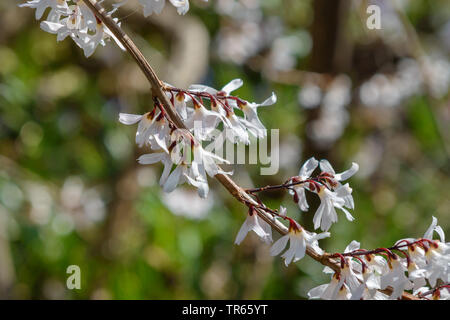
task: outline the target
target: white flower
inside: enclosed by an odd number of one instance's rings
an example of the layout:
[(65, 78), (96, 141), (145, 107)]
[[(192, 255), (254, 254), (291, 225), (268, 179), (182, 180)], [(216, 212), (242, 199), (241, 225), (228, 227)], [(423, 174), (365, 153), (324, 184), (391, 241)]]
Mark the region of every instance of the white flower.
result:
[(165, 152), (154, 152), (156, 153), (146, 154), (143, 155), (138, 158), (138, 162), (141, 164), (153, 164), (158, 162), (162, 162), (164, 165), (164, 169), (162, 174), (160, 178), (159, 184), (162, 186), (164, 185), (169, 175), (173, 165), (173, 163), (169, 154)]
[(448, 287), (444, 287), (435, 291), (432, 297), (436, 300), (450, 300), (450, 291)]
[(227, 139), (233, 143), (237, 143), (241, 142), (247, 145), (250, 143), (248, 134), (246, 130), (247, 128), (242, 119), (236, 116), (234, 112), (227, 111), (226, 114), (224, 124), (226, 128), (226, 135)]
[(445, 235), (443, 229), (438, 225), (437, 224), (438, 222), (436, 217), (432, 216), (432, 223), (424, 234), (423, 238), (426, 239), (433, 240), (433, 233), (436, 232), (440, 237), (441, 242), (445, 242)]
[[(61, 41), (69, 36), (83, 50), (86, 57), (91, 56), (99, 44), (105, 45), (105, 40), (112, 38), (123, 51), (125, 49), (122, 44), (102, 22), (96, 18), (94, 14), (84, 2), (79, 0), (74, 1), (74, 5), (68, 6), (67, 1), (63, 0), (32, 0), (19, 6), (26, 7), (36, 8), (36, 20), (41, 19), (46, 9), (50, 7), (51, 9), (46, 18), (40, 25), (44, 31), (57, 35), (57, 41)], [(120, 26), (116, 17), (112, 19)], [(111, 15), (112, 11), (107, 14)]]
[(345, 258), (345, 262), (344, 265), (341, 269), (341, 275), (340, 284), (346, 284), (352, 294), (360, 287), (362, 279), (361, 275), (358, 275), (353, 271), (354, 265), (358, 264), (355, 262), (350, 258)]
[(284, 252), (282, 256), (285, 260), (285, 265), (288, 266), (291, 262), (291, 261), (295, 262), (303, 258), (305, 254), (308, 245), (313, 245), (318, 248), (317, 241), (326, 237), (329, 237), (330, 233), (312, 234), (307, 232), (296, 222), (289, 218), (290, 225), (288, 234), (283, 236), (275, 242), (271, 248), (270, 253), (273, 257), (274, 256), (278, 255), (281, 251), (285, 249), (288, 241), (290, 241), (290, 245), (289, 249)]
[[(432, 240), (434, 241), (430, 244), (425, 252), (425, 257), (427, 264), (424, 268), (426, 269), (427, 277), (431, 286), (435, 286), (437, 279), (441, 279), (445, 282), (450, 282), (450, 243), (445, 243), (445, 235), (443, 229), (437, 225), (437, 220), (433, 215), (432, 219), (432, 223), (425, 233), (423, 237), (425, 239)], [(433, 232), (437, 232), (441, 240), (433, 240)]]
[(336, 301), (337, 300), (348, 300), (351, 298), (351, 294), (349, 289), (347, 285), (346, 284), (342, 284), (344, 285), (341, 285), (337, 293)]
[(249, 128), (249, 132), (253, 134), (254, 136), (259, 138), (263, 138), (267, 135), (265, 126), (261, 122), (257, 114), (257, 108), (264, 106), (267, 106), (275, 104), (277, 100), (275, 93), (273, 93), (270, 97), (261, 103), (260, 104), (247, 102), (248, 101), (238, 101), (237, 104), (239, 108), (244, 112), (245, 118), (253, 127)]
[(253, 209), (249, 209), (247, 217), (240, 229), (237, 235), (235, 240), (235, 244), (240, 244), (244, 239), (249, 231), (254, 231), (264, 242), (268, 243), (272, 242), (272, 233), (271, 226), (266, 222), (258, 216), (257, 212)]
[(213, 131), (216, 127), (219, 119), (223, 117), (218, 113), (207, 109), (197, 101), (194, 100), (194, 111), (187, 119), (185, 123), (186, 127), (193, 130), (194, 135), (197, 139), (201, 140), (205, 140), (210, 138)]
[[(359, 170), (359, 166), (357, 163), (353, 162), (351, 168), (341, 173), (337, 174), (335, 172), (329, 161), (328, 161), (324, 159), (320, 160), (320, 168), (322, 171), (322, 173), (326, 173), (331, 176), (332, 179), (338, 181), (338, 182), (343, 181), (348, 179), (352, 176)], [(332, 187), (334, 187), (333, 184)]]
[(377, 255), (370, 254), (366, 254), (363, 258), (369, 270), (374, 273), (378, 275), (380, 275), (384, 273), (388, 268), (388, 264), (386, 260), (382, 257)]
[[(190, 86), (189, 90), (193, 92), (206, 93), (210, 95), (209, 99), (211, 100), (211, 109), (215, 117), (213, 124), (211, 122), (210, 126), (214, 128), (217, 126), (219, 119), (223, 121), (226, 129), (226, 138), (230, 141), (234, 143), (242, 142), (249, 145), (249, 139), (247, 129), (254, 129), (254, 126), (243, 119), (236, 116), (232, 108), (237, 106), (236, 99), (226, 98), (234, 90), (242, 86), (243, 83), (241, 79), (234, 79), (224, 86), (220, 91), (208, 86), (195, 84)], [(191, 125), (189, 121), (188, 126)], [(194, 106), (195, 108), (195, 101)]]
[[(349, 257), (344, 257), (344, 266), (341, 268), (340, 283), (341, 286), (344, 282), (347, 285), (353, 297), (358, 289), (359, 289), (363, 280), (361, 274), (357, 274), (353, 271), (355, 267), (360, 267), (361, 265), (354, 261)], [(352, 241), (345, 249), (344, 253), (349, 253), (360, 248), (360, 243), (356, 241)], [(362, 290), (361, 293), (362, 296)]]
[[(248, 133), (258, 138), (262, 138), (266, 136), (266, 131), (258, 117), (256, 111), (257, 107), (270, 105), (276, 103), (276, 96), (272, 92), (272, 96), (260, 104), (248, 102), (239, 98), (230, 96), (230, 93), (242, 86), (243, 82), (241, 79), (234, 79), (224, 86), (221, 90), (217, 90), (208, 86), (195, 84), (190, 86), (188, 90), (192, 92), (200, 94), (211, 101), (211, 110), (219, 115), (226, 128), (231, 129), (231, 133), (227, 134), (227, 139), (234, 143), (239, 142), (249, 143)], [(241, 109), (243, 111), (245, 118), (237, 117), (233, 111), (233, 108)], [(211, 128), (216, 126), (219, 118), (214, 119), (214, 126), (210, 124)]]
[(407, 267), (408, 273), (408, 279), (412, 281), (413, 283), (413, 289), (414, 291), (426, 285), (426, 281), (425, 279), (426, 275), (426, 271), (427, 270), (418, 268), (414, 261), (410, 261), (410, 262)]
[(380, 288), (384, 289), (390, 286), (394, 289), (389, 299), (396, 299), (400, 297), (405, 289), (408, 290), (413, 288), (413, 284), (404, 273), (408, 270), (407, 269), (404, 262), (396, 255), (390, 255), (388, 259), (388, 264), (389, 268), (387, 272), (381, 276), (381, 281)]
[[(312, 173), (317, 167), (319, 163), (313, 156), (305, 162), (302, 166), (297, 177), (296, 177), (288, 182), (292, 183), (302, 181), (309, 179)], [(309, 210), (309, 206), (306, 199), (305, 190), (305, 184), (299, 184), (292, 187), (294, 190), (289, 189), (289, 194), (294, 195), (294, 199), (295, 199), (299, 206), (300, 210), (305, 211)]]
[[(366, 287), (364, 287), (364, 291), (361, 297), (361, 299), (366, 300), (388, 300), (389, 298), (389, 296), (383, 293), (376, 289), (370, 289)], [(352, 298), (353, 300), (353, 295)]]
[(281, 217), (286, 217), (287, 213), (287, 209), (284, 207), (280, 205), (280, 207), (278, 211), (278, 215)]
[(139, 0), (140, 3), (143, 7), (144, 12), (143, 13), (145, 17), (147, 17), (152, 14), (154, 13), (159, 14), (161, 13), (165, 5), (165, 0)]
[(226, 160), (210, 152), (205, 150), (199, 145), (195, 143), (192, 148), (193, 148), (194, 159), (192, 162), (192, 167), (195, 174), (198, 175), (199, 168), (203, 168), (210, 177), (213, 177), (218, 174), (231, 174), (231, 172), (226, 172), (219, 168), (216, 162), (229, 164), (229, 161)]
[(129, 125), (135, 124), (135, 123), (139, 122), (138, 127), (136, 134), (136, 144), (140, 147), (149, 142), (150, 135), (152, 134), (151, 126), (155, 118), (155, 109), (152, 110), (154, 111), (148, 112), (143, 115), (130, 114), (122, 113), (119, 114), (119, 121), (124, 124)]
[(178, 92), (175, 96), (173, 100), (173, 103), (176, 110), (180, 116), (183, 120), (186, 120), (188, 116), (186, 103), (192, 100), (190, 97), (182, 92)]
[[(184, 157), (180, 162), (176, 164), (176, 168), (170, 173), (173, 163), (167, 163), (172, 158), (168, 156), (168, 160), (164, 157), (165, 165), (163, 174), (160, 180), (164, 192), (169, 193), (173, 191), (177, 186), (186, 182), (197, 188), (198, 194), (201, 198), (206, 198), (209, 192), (209, 187), (208, 185), (205, 171), (203, 167), (197, 168), (197, 172), (194, 172), (193, 168), (186, 163)], [(140, 163), (152, 163), (145, 159), (141, 159), (142, 157), (150, 155), (145, 155), (140, 158)]]
[(332, 190), (338, 192), (338, 195), (345, 200), (345, 204), (344, 204), (347, 208), (354, 209), (354, 202), (353, 198), (351, 194), (352, 190), (348, 185), (343, 189), (340, 182), (348, 179), (352, 176), (359, 170), (359, 165), (356, 163), (354, 161), (349, 169), (341, 173), (336, 174), (330, 163), (326, 159), (320, 160), (321, 177), (325, 180), (328, 187)]
[(424, 268), (426, 265), (425, 251), (418, 245), (411, 245), (413, 246), (408, 246), (408, 253), (410, 257), (411, 260), (414, 261), (417, 266), (421, 268)]
[(84, 20), (82, 16), (81, 11), (77, 5), (70, 6), (68, 11), (67, 16), (57, 21), (42, 21), (40, 25), (43, 30), (50, 33), (57, 34), (57, 42), (64, 40), (68, 35), (74, 40), (76, 44), (82, 47), (88, 33), (88, 27), (83, 25)]
[(23, 4), (20, 4), (19, 7), (28, 7), (36, 9), (35, 16), (36, 20), (40, 20), (47, 8), (51, 8), (51, 9), (47, 17), (48, 21), (58, 21), (60, 16), (64, 13), (66, 13), (68, 9), (68, 6), (65, 0), (30, 0)]
[(161, 113), (151, 125), (148, 130), (149, 135), (148, 139), (153, 150), (157, 150), (161, 149), (168, 153), (168, 148), (167, 143), (169, 139), (170, 135), (170, 130), (169, 125), (165, 117)]
[[(95, 34), (91, 35), (88, 33), (84, 34), (77, 39), (77, 38), (74, 39), (77, 44), (82, 48), (86, 57), (88, 57), (92, 55), (99, 44), (105, 47), (105, 40), (112, 38), (120, 48), (124, 51), (126, 50), (121, 43), (115, 36), (101, 21), (97, 21), (95, 29)], [(117, 22), (119, 20), (116, 18), (112, 19)], [(120, 27), (120, 23), (116, 23), (119, 25)]]
[[(233, 79), (220, 90), (217, 90), (211, 87), (204, 85), (194, 84), (189, 86), (188, 90), (195, 92), (205, 92), (217, 98), (222, 100), (226, 100), (226, 103), (231, 107), (237, 108), (237, 104), (235, 99), (223, 99), (223, 97), (229, 96), (231, 92), (239, 88), (243, 85), (243, 81), (240, 79)], [(218, 106), (213, 107), (219, 107)]]
[(124, 124), (130, 125), (139, 122), (136, 134), (136, 143), (140, 148), (146, 144), (150, 144), (153, 150), (157, 150), (161, 149), (168, 153), (167, 144), (170, 134), (170, 129), (167, 121), (161, 113), (155, 117), (155, 108), (153, 111), (140, 115), (121, 113), (119, 115), (119, 121)]
[(431, 286), (435, 287), (437, 279), (441, 279), (445, 282), (450, 282), (450, 254), (446, 253), (444, 247), (448, 247), (448, 244), (437, 243), (437, 246), (431, 245), (428, 249), (425, 254), (427, 262), (426, 271), (426, 276)]
[[(313, 220), (315, 229), (320, 228), (324, 231), (328, 231), (332, 224), (338, 221), (337, 213), (336, 212), (335, 207), (340, 209), (345, 212), (346, 217), (349, 221), (353, 221), (354, 219), (352, 215), (344, 208), (345, 202), (344, 198), (340, 197), (338, 193), (330, 190), (323, 185), (316, 184), (316, 188), (314, 191), (318, 194), (321, 201), (320, 205), (315, 214)], [(319, 189), (317, 192), (317, 188)]]
[(338, 296), (339, 290), (339, 275), (338, 273), (334, 273), (331, 278), (331, 280), (329, 284), (323, 284), (317, 287), (313, 288), (307, 293), (310, 300), (311, 299), (336, 300)]
[[(344, 206), (350, 209), (354, 209), (354, 201), (352, 195), (352, 187), (351, 189), (348, 183), (344, 185), (340, 185), (334, 190), (336, 194), (336, 195), (344, 200)], [(350, 214), (348, 213), (346, 212), (346, 214)]]

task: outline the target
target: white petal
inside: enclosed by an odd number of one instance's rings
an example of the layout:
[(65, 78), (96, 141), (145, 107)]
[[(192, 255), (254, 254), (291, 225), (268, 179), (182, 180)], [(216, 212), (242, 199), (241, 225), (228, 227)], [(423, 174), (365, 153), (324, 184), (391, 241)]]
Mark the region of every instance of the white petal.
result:
[(437, 218), (433, 216), (432, 218), (432, 222), (431, 224), (425, 233), (423, 237), (423, 238), (432, 240), (433, 236), (433, 234), (434, 230), (437, 225)]
[(258, 220), (260, 225), (266, 234), (265, 238), (263, 239), (266, 243), (270, 243), (273, 241), (272, 236), (272, 227), (265, 221), (261, 218), (258, 217)]
[(295, 262), (301, 259), (305, 256), (306, 248), (306, 243), (304, 238), (303, 237), (297, 241), (298, 243), (296, 247), (294, 259), (294, 263)]
[(40, 24), (41, 29), (47, 32), (52, 33), (57, 33), (59, 29), (63, 27), (63, 25), (59, 23), (57, 23), (46, 21), (42, 21)]
[(336, 174), (334, 175), (336, 180), (341, 181), (346, 180), (352, 176), (359, 170), (359, 166), (357, 163), (353, 162), (351, 168), (339, 174)]
[(320, 168), (322, 172), (326, 172), (335, 175), (335, 172), (333, 168), (329, 162), (329, 161), (325, 159), (321, 159), (323, 160), (320, 160)]
[(167, 154), (162, 153), (154, 153), (150, 154), (145, 154), (141, 156), (138, 158), (138, 162), (141, 164), (153, 164), (163, 160), (162, 159), (167, 156), (165, 155)]
[(354, 240), (345, 248), (344, 252), (346, 253), (354, 251), (358, 249), (360, 249), (360, 243), (358, 241)]
[(169, 175), (173, 165), (171, 161), (169, 160), (164, 162), (164, 169), (160, 178), (159, 182), (160, 186), (163, 186), (167, 180), (167, 179)]
[(321, 203), (318, 208), (313, 218), (314, 228), (317, 229), (320, 227), (323, 214), (326, 208), (325, 202), (321, 202)]
[(302, 180), (304, 180), (310, 177), (312, 173), (317, 167), (319, 163), (314, 157), (313, 157), (309, 159), (304, 163), (299, 172), (299, 176), (300, 176)]
[(285, 265), (287, 266), (290, 264), (294, 257), (298, 246), (298, 242), (297, 241), (293, 241), (291, 237), (290, 246), (290, 248), (286, 251), (283, 253), (281, 257), (285, 259)]
[(191, 91), (202, 92), (206, 92), (212, 95), (216, 95), (218, 91), (215, 89), (208, 86), (196, 84), (192, 84), (194, 85), (189, 86), (188, 90)]
[(119, 121), (124, 124), (129, 125), (134, 124), (141, 120), (142, 116), (143, 115), (130, 114), (124, 113), (120, 113), (119, 116)]
[(365, 283), (362, 283), (358, 285), (358, 287), (354, 290), (352, 290), (352, 293), (351, 300), (360, 300), (363, 295), (366, 288), (367, 287), (363, 284)]
[(435, 230), (438, 234), (440, 237), (441, 242), (445, 243), (445, 234), (441, 226), (436, 226)]
[(251, 226), (250, 226), (247, 218), (242, 225), (237, 235), (235, 240), (235, 244), (239, 245), (244, 239), (249, 231), (251, 230)]
[(181, 177), (182, 171), (182, 166), (178, 166), (170, 175), (167, 180), (163, 187), (164, 192), (170, 193), (171, 192), (175, 189), (179, 182)]
[(298, 199), (298, 203), (300, 210), (304, 211), (304, 212), (308, 211), (309, 207), (306, 197), (305, 190), (303, 187), (297, 187), (299, 188), (295, 188), (295, 192), (297, 192)]
[(310, 289), (307, 294), (309, 298), (310, 299), (321, 299), (323, 294), (329, 285), (330, 284), (322, 284), (317, 287)]
[(271, 256), (275, 256), (279, 254), (286, 246), (287, 243), (289, 239), (289, 235), (288, 234), (283, 236), (274, 243), (271, 248), (270, 251)]
[(334, 274), (335, 272), (334, 270), (327, 266), (325, 266), (323, 270), (324, 273), (329, 274)]
[(243, 85), (243, 83), (242, 79), (235, 79), (231, 81), (228, 84), (223, 87), (221, 91), (224, 91), (228, 95), (233, 91), (239, 88)]
[(267, 106), (275, 104), (277, 100), (277, 97), (273, 91), (272, 94), (272, 95), (264, 101), (261, 103), (257, 105), (259, 106)]

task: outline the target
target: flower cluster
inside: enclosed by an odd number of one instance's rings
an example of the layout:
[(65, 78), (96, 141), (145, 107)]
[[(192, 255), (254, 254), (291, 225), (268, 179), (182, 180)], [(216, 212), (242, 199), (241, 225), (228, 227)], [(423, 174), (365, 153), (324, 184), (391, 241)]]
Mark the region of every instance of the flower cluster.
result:
[[(113, 34), (95, 15), (82, 0), (30, 0), (25, 3), (18, 6), (23, 7), (28, 7), (36, 9), (35, 14), (36, 20), (40, 20), (43, 16), (45, 11), (49, 8), (51, 8), (45, 19), (39, 24), (44, 31), (57, 35), (57, 42), (61, 41), (69, 37), (83, 50), (86, 57), (91, 56), (99, 45), (105, 45), (105, 41), (112, 38), (122, 50), (126, 50)], [(117, 23), (117, 18), (113, 20)]]
[[(358, 171), (359, 166), (353, 162), (351, 168), (341, 173), (336, 173), (330, 163), (326, 160), (317, 161), (313, 156), (305, 162), (301, 168), (298, 175), (293, 177), (281, 185), (246, 190), (251, 194), (260, 191), (287, 188), (302, 211), (307, 211), (309, 207), (306, 198), (306, 190), (317, 194), (322, 201), (313, 218), (316, 229), (320, 227), (323, 231), (328, 231), (332, 223), (337, 222), (337, 214), (335, 208), (339, 208), (345, 213), (348, 220), (353, 221), (353, 217), (345, 207), (354, 209), (354, 203), (351, 189), (348, 184), (342, 185), (341, 181), (347, 180)], [(325, 232), (318, 234), (309, 232), (303, 228), (294, 220), (286, 216), (286, 208), (281, 206), (279, 210), (275, 211), (261, 205), (260, 209), (267, 211), (274, 217), (289, 221), (288, 233), (276, 241), (271, 248), (271, 256), (279, 255), (290, 241), (290, 247), (282, 256), (285, 260), (286, 266), (303, 258), (308, 247), (318, 254), (324, 253), (318, 244), (318, 240), (331, 236), (329, 232)], [(265, 242), (272, 242), (270, 226), (258, 216), (252, 206), (248, 216), (237, 235), (235, 243), (239, 245), (249, 231), (253, 231)], [(316, 177), (311, 176), (318, 166), (322, 172)]]
[[(445, 243), (445, 236), (441, 227), (437, 225), (437, 220), (434, 216), (432, 223), (421, 239), (400, 239), (392, 248), (380, 248), (373, 250), (360, 249), (360, 244), (356, 241), (352, 241), (342, 254), (338, 253), (332, 256), (340, 259), (341, 267), (340, 272), (335, 272), (326, 266), (324, 272), (333, 274), (330, 283), (321, 285), (308, 291), (309, 298), (332, 299), (396, 299), (400, 297), (404, 290), (411, 290), (413, 294), (423, 298), (430, 294), (435, 299), (449, 299), (448, 284), (450, 280), (450, 243)], [(440, 240), (433, 240), (433, 232), (439, 233)], [(391, 289), (390, 296), (380, 291), (389, 288)], [(439, 281), (445, 283), (436, 287)]]
[[(164, 170), (160, 180), (160, 184), (165, 192), (172, 192), (177, 185), (186, 182), (197, 188), (200, 196), (205, 198), (209, 191), (206, 175), (213, 177), (217, 174), (231, 174), (220, 169), (216, 163), (230, 163), (227, 161), (202, 147), (202, 141), (218, 140), (218, 135), (234, 143), (250, 144), (249, 135), (259, 138), (266, 136), (266, 129), (258, 118), (257, 107), (270, 105), (276, 102), (276, 98), (274, 94), (262, 103), (258, 104), (246, 101), (230, 94), (234, 90), (242, 86), (242, 80), (235, 79), (219, 90), (203, 85), (191, 85), (188, 90), (179, 89), (167, 84), (165, 89), (167, 96), (173, 104), (184, 124), (186, 129), (176, 128), (166, 115), (158, 100), (155, 100), (155, 108), (150, 112), (140, 115), (121, 113), (118, 120), (127, 125), (139, 123), (136, 135), (136, 142), (139, 147), (149, 146), (155, 152), (141, 156), (138, 160), (140, 164), (149, 164), (160, 162), (164, 163)], [(237, 109), (243, 111), (243, 117), (236, 115), (233, 109)], [(216, 129), (222, 122), (224, 129), (220, 131)], [(204, 102), (209, 100), (209, 108)], [(173, 165), (177, 167), (172, 171)]]
[[(347, 180), (359, 170), (359, 165), (353, 162), (351, 168), (341, 173), (336, 173), (330, 163), (326, 160), (317, 161), (314, 157), (306, 161), (300, 170), (299, 175), (290, 179), (288, 183), (292, 186), (288, 191), (293, 195), (294, 201), (298, 203), (300, 210), (306, 211), (310, 208), (306, 199), (305, 190), (315, 193), (319, 196), (321, 203), (316, 212), (313, 219), (315, 229), (320, 228), (324, 231), (328, 231), (332, 224), (338, 221), (337, 214), (335, 208), (342, 210), (349, 221), (354, 221), (353, 217), (347, 209), (354, 209), (354, 203), (352, 195), (352, 188), (349, 187), (349, 184), (342, 185), (341, 182)], [(319, 165), (321, 172), (316, 178), (311, 178), (312, 173)]]

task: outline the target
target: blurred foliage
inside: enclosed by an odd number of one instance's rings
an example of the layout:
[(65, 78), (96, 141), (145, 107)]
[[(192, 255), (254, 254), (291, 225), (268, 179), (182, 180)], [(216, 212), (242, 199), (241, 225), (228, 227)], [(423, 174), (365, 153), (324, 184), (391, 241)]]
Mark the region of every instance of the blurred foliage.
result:
[[(19, 9), (15, 0), (0, 2), (0, 217), (0, 297), (24, 299), (211, 299), (301, 299), (311, 287), (328, 281), (320, 266), (308, 257), (286, 268), (279, 257), (270, 258), (269, 249), (251, 233), (240, 247), (232, 244), (244, 218), (245, 208), (231, 198), (219, 184), (211, 180), (212, 192), (207, 200), (201, 200), (187, 187), (183, 199), (164, 195), (157, 184), (161, 168), (157, 166), (137, 166), (136, 159), (143, 151), (134, 146), (134, 128), (118, 124), (118, 112), (143, 113), (151, 107), (151, 101), (147, 83), (129, 57), (110, 42), (87, 60), (70, 39), (57, 43), (54, 35), (43, 32), (30, 9)], [(417, 92), (392, 108), (366, 108), (356, 97), (349, 105), (349, 120), (342, 134), (331, 144), (317, 149), (331, 160), (338, 172), (354, 161), (359, 162), (362, 173), (351, 180), (356, 206), (354, 223), (347, 222), (340, 213), (340, 222), (331, 228), (332, 238), (322, 241), (323, 248), (330, 252), (342, 251), (351, 240), (357, 239), (364, 248), (388, 246), (400, 238), (422, 236), (434, 215), (446, 232), (450, 232), (448, 137), (449, 105), (448, 85), (437, 99), (426, 92)], [(274, 76), (270, 59), (275, 40), (290, 34), (302, 45), (292, 52), (293, 64), (281, 67), (282, 71), (308, 70), (314, 39), (310, 33), (315, 9), (313, 1), (241, 1), (250, 12), (261, 17), (258, 26), (266, 25), (275, 35), (258, 38), (254, 46), (244, 48), (248, 54), (241, 60), (229, 60), (218, 46), (225, 28), (245, 23), (219, 10), (228, 0), (207, 3), (195, 2), (186, 17), (177, 17), (168, 5), (165, 9), (174, 25), (192, 22), (204, 29), (211, 39), (209, 59), (203, 71), (195, 72), (191, 81), (221, 87), (233, 78), (243, 78), (245, 85), (235, 93), (248, 100), (261, 101), (273, 91), (277, 93), (278, 103), (259, 112), (267, 128), (280, 128), (282, 166), (277, 176), (260, 176), (258, 165), (237, 166), (234, 178), (243, 186), (274, 184), (297, 174), (303, 160), (312, 155), (311, 143), (307, 143), (308, 114), (311, 110), (301, 105), (297, 97), (304, 84), (281, 80)], [(146, 19), (130, 5), (119, 10), (122, 23), (131, 33), (164, 81), (177, 38), (160, 19)], [(449, 1), (406, 1), (405, 11), (426, 51), (442, 46), (447, 62), (449, 57)], [(357, 48), (380, 40), (365, 34), (360, 8), (365, 2), (348, 0), (349, 16), (339, 21), (357, 58)], [(271, 207), (287, 206), (288, 212), (311, 230), (311, 220), (318, 203), (311, 199), (311, 213), (301, 214), (286, 193), (262, 194), (262, 199)], [(376, 73), (388, 70), (402, 57), (412, 58), (411, 53), (399, 52), (382, 38), (383, 52), (394, 51), (392, 60), (376, 66), (369, 76), (355, 65), (349, 73), (354, 85)], [(66, 268), (70, 265), (80, 265), (82, 276), (81, 290), (66, 290)], [(363, 66), (377, 59), (377, 49), (369, 46)], [(177, 70), (173, 79), (175, 85), (186, 86), (190, 83), (177, 83)], [(188, 42), (199, 40), (194, 32)], [(235, 43), (237, 51), (245, 44)]]

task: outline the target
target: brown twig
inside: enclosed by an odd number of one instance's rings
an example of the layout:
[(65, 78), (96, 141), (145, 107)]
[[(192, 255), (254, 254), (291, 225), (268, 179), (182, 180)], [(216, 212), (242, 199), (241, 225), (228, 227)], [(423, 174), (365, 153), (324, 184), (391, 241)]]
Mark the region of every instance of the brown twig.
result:
[[(110, 30), (131, 55), (150, 83), (153, 95), (159, 99), (169, 117), (178, 128), (188, 130), (179, 116), (170, 100), (164, 92), (165, 85), (158, 77), (144, 56), (134, 43), (129, 37), (116, 23), (107, 13), (105, 9), (100, 4), (94, 0), (82, 0)], [(247, 206), (254, 205), (258, 215), (280, 234), (285, 235), (288, 233), (288, 228), (267, 211), (261, 208), (257, 202), (242, 188), (235, 183), (229, 176), (222, 174), (217, 174), (215, 177), (228, 191), (235, 199)], [(332, 259), (328, 253), (320, 255), (307, 246), (306, 252), (310, 257), (322, 264), (331, 268), (337, 272), (341, 271), (338, 263)], [(402, 299), (412, 300), (418, 298), (408, 293), (403, 293)]]

